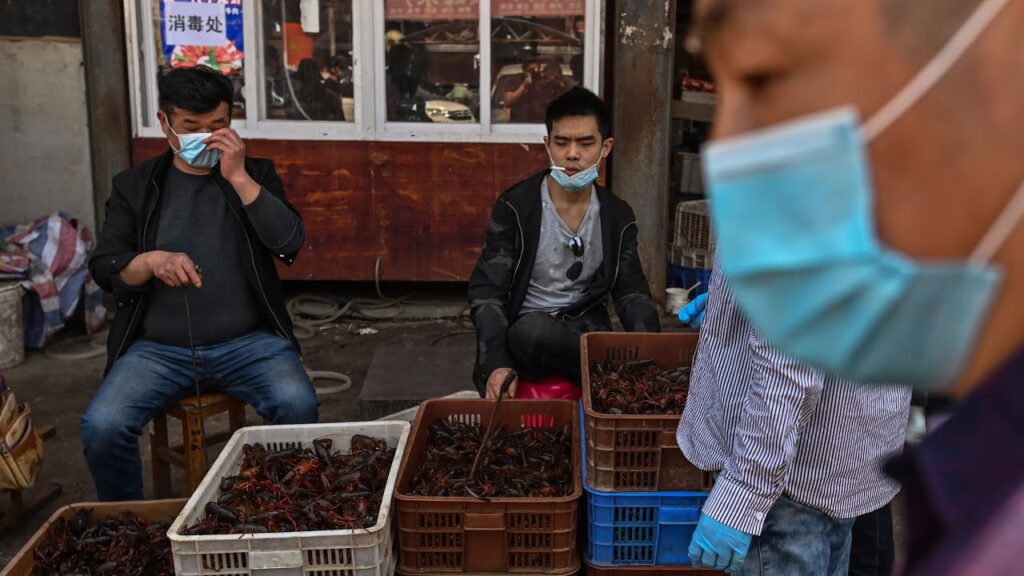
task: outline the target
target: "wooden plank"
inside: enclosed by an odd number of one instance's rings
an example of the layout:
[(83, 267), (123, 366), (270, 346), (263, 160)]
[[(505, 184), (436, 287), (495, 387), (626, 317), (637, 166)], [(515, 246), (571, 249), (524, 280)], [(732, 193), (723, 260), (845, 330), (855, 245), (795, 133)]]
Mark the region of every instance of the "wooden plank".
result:
[[(249, 140), (249, 155), (272, 158), (286, 187), (289, 199), (304, 216), (308, 240), (301, 255), (290, 269), (281, 268), (282, 278), (309, 280), (372, 280), (378, 257), (382, 280), (419, 281), (465, 281), (475, 265), (494, 201), (507, 188), (548, 165), (543, 145), (503, 144)], [(135, 139), (132, 158), (137, 164), (167, 149), (165, 139)]]

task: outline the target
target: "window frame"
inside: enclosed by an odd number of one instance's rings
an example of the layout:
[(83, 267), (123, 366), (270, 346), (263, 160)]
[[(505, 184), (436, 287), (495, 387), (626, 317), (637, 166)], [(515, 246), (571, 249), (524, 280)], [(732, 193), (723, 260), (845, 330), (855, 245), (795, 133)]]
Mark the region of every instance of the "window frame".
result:
[[(232, 120), (232, 126), (243, 138), (273, 140), (499, 143), (537, 143), (547, 134), (543, 124), (492, 124), (490, 102), (492, 53), (491, 30), (491, 1), (479, 0), (479, 30), (480, 46), (480, 117), (475, 124), (449, 124), (422, 122), (391, 122), (386, 120), (386, 81), (384, 71), (385, 41), (385, 0), (353, 0), (353, 55), (354, 118), (352, 122), (260, 119), (265, 89), (263, 81), (253, 81), (249, 74), (263, 74), (262, 3), (258, 0), (243, 0), (243, 30), (247, 41), (244, 59), (246, 116)], [(124, 0), (124, 13), (128, 59), (129, 93), (134, 138), (164, 138), (155, 116), (158, 107), (156, 78), (157, 62), (153, 22), (153, 0)], [(603, 71), (605, 0), (584, 0), (586, 29), (584, 40), (584, 86), (600, 95)]]

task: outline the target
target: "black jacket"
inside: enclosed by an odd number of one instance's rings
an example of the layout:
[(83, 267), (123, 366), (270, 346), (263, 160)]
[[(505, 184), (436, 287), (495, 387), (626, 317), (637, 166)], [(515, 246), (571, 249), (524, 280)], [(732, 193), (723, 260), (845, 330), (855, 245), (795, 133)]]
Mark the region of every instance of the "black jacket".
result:
[[(517, 318), (526, 295), (538, 247), (541, 224), (541, 183), (550, 171), (546, 170), (513, 186), (500, 197), (494, 206), (482, 253), (469, 281), (469, 296), (472, 320), (476, 328), (478, 349), (473, 379), (478, 390), (482, 390), (490, 373), (497, 368), (515, 366), (507, 345), (506, 333), (511, 323)], [(604, 261), (579, 302), (557, 314), (562, 318), (577, 318), (597, 306), (604, 306), (609, 295), (613, 297), (619, 319), (627, 331), (660, 332), (659, 314), (652, 300), (638, 253), (636, 217), (628, 204), (601, 186), (595, 186), (600, 205)]]
[[(96, 248), (89, 261), (90, 272), (99, 285), (114, 296), (117, 311), (108, 336), (106, 373), (138, 336), (147, 301), (148, 285), (141, 289), (127, 289), (123, 283), (114, 283), (114, 278), (138, 254), (154, 249), (159, 218), (160, 194), (173, 160), (173, 151), (163, 154), (114, 176), (111, 195), (106, 204), (105, 220)], [(251, 263), (247, 278), (252, 289), (257, 295), (269, 326), (278, 334), (290, 340), (298, 351), (300, 347), (293, 333), (292, 324), (286, 309), (283, 291), (274, 263), (275, 256), (289, 266), (298, 254), (272, 254), (259, 239), (243, 210), (240, 197), (215, 168), (211, 175), (240, 225), (237, 230), (245, 239), (238, 244), (248, 247), (237, 256)], [(245, 170), (265, 190), (283, 201), (294, 213), (299, 214), (286, 200), (283, 185), (270, 160), (246, 157)]]

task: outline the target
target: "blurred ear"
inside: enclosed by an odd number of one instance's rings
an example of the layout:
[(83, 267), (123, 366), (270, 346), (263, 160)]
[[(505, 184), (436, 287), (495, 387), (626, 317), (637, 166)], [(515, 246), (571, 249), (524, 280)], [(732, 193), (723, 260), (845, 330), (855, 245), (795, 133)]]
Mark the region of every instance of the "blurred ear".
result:
[(611, 152), (614, 145), (614, 138), (610, 137), (603, 142), (602, 158), (608, 158)]

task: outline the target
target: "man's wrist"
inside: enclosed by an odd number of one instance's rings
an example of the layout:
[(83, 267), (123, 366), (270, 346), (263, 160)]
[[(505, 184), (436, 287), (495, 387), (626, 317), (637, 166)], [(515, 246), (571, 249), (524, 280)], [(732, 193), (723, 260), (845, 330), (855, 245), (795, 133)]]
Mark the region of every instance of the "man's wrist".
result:
[(757, 535), (761, 533), (767, 514), (774, 504), (776, 497), (759, 493), (750, 489), (746, 484), (732, 481), (726, 474), (720, 474), (716, 480), (711, 492), (702, 509), (704, 513), (721, 523), (734, 529), (748, 534)]
[(243, 171), (238, 175), (234, 175), (226, 180), (237, 190), (240, 188), (248, 187), (250, 185), (255, 185), (256, 183), (247, 172)]
[(144, 271), (149, 274), (153, 274), (153, 269), (152, 262), (155, 251), (149, 251), (139, 254), (140, 262)]
[(247, 206), (255, 201), (260, 194), (262, 187), (244, 171), (242, 175), (229, 180), (232, 186), (242, 201), (243, 205)]

